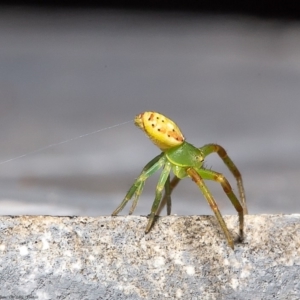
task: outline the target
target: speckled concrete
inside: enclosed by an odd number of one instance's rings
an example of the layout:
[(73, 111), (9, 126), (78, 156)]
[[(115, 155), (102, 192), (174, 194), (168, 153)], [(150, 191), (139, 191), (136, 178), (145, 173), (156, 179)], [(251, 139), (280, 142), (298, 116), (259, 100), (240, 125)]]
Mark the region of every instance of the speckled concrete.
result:
[[(133, 216), (119, 217), (60, 217), (42, 216), (0, 217), (1, 238), (0, 247), (0, 299), (190, 299), (300, 299), (300, 215), (270, 215), (246, 216), (246, 238), (242, 244), (236, 244), (234, 251), (229, 248), (213, 216), (163, 217), (159, 219), (150, 233), (145, 236), (146, 217)], [(225, 219), (231, 231), (237, 232), (237, 216), (227, 216)]]

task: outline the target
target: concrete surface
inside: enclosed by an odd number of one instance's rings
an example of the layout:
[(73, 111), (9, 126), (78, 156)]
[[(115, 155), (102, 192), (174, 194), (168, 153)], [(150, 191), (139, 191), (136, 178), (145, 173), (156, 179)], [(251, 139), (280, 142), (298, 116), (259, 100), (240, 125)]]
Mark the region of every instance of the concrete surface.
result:
[[(246, 216), (246, 238), (242, 244), (236, 244), (234, 252), (229, 248), (213, 216), (197, 216), (183, 217), (179, 216), (161, 217), (148, 235), (143, 234), (147, 218), (138, 216), (102, 217), (95, 218), (87, 217), (17, 216), (0, 217), (1, 242), (0, 247), (0, 299), (227, 299), (300, 299), (300, 215), (293, 215), (254, 215)], [(237, 216), (226, 216), (225, 220), (232, 231), (237, 231)]]

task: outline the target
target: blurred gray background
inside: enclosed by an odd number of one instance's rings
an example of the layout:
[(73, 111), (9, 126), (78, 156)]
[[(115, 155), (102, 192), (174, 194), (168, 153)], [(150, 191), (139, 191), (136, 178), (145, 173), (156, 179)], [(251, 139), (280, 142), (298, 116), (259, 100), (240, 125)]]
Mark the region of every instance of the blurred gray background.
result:
[[(295, 21), (266, 20), (236, 15), (206, 15), (178, 12), (150, 12), (103, 10), (47, 10), (1, 7), (0, 15), (0, 160), (4, 161), (45, 146), (132, 119), (138, 113), (149, 110), (161, 112), (177, 122), (189, 142), (199, 146), (212, 142), (223, 145), (242, 173), (250, 213), (291, 213), (300, 211), (300, 141), (299, 137), (300, 91), (300, 23)], [(160, 152), (132, 122), (124, 125), (61, 145), (0, 165), (0, 214), (95, 215), (108, 215), (115, 209), (145, 164)], [(174, 192), (172, 214), (211, 214), (210, 208), (195, 184), (186, 178)], [(135, 213), (148, 215), (153, 200), (158, 174), (148, 181)], [(218, 183), (209, 183), (210, 188), (224, 214), (236, 214)], [(236, 191), (235, 180), (215, 154), (206, 161), (206, 166), (226, 175)], [(127, 214), (129, 206), (122, 213)]]

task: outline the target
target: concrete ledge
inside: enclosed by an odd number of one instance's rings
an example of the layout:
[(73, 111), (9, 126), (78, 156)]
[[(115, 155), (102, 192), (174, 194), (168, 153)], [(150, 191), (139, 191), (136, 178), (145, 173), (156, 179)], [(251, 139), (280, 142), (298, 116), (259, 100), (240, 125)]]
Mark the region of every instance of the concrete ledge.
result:
[[(174, 216), (159, 218), (149, 234), (145, 235), (146, 217), (132, 216), (90, 218), (90, 217), (13, 216), (0, 217), (0, 299), (177, 299), (300, 299), (300, 215), (270, 215), (246, 216), (246, 238), (242, 244), (236, 244), (234, 252), (228, 247), (226, 241), (213, 216), (188, 216), (184, 217)], [(225, 220), (232, 232), (237, 231), (237, 216), (225, 216)]]

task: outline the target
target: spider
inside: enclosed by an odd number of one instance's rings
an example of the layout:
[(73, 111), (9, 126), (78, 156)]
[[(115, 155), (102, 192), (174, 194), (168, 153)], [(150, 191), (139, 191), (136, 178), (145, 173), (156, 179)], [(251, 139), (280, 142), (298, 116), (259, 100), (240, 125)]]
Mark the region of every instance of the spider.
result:
[[(238, 213), (239, 219), (239, 239), (243, 240), (244, 214), (248, 214), (246, 203), (244, 189), (241, 174), (222, 146), (215, 144), (207, 144), (202, 147), (198, 148), (187, 142), (178, 126), (171, 120), (165, 116), (157, 112), (149, 111), (137, 115), (134, 120), (135, 125), (145, 132), (155, 145), (159, 147), (162, 152), (148, 163), (143, 169), (141, 173), (130, 188), (121, 204), (116, 208), (112, 215), (113, 216), (117, 215), (134, 195), (134, 199), (129, 214), (133, 214), (139, 198), (143, 190), (145, 182), (148, 178), (161, 168), (163, 168), (156, 189), (155, 198), (151, 210), (145, 232), (148, 233), (152, 226), (156, 216), (160, 213), (165, 204), (167, 204), (167, 214), (170, 215), (171, 211), (171, 194), (173, 190), (182, 178), (189, 177), (197, 184), (214, 213), (225, 235), (229, 246), (234, 250), (234, 243), (225, 222), (211, 193), (203, 180), (211, 180), (220, 183), (224, 191)], [(216, 152), (234, 176), (237, 182), (238, 189), (241, 203), (234, 193), (229, 183), (223, 174), (214, 171), (203, 167), (205, 157), (214, 152)], [(171, 170), (175, 174), (174, 178), (170, 181), (170, 174)], [(165, 190), (164, 198), (161, 196), (164, 188)]]

